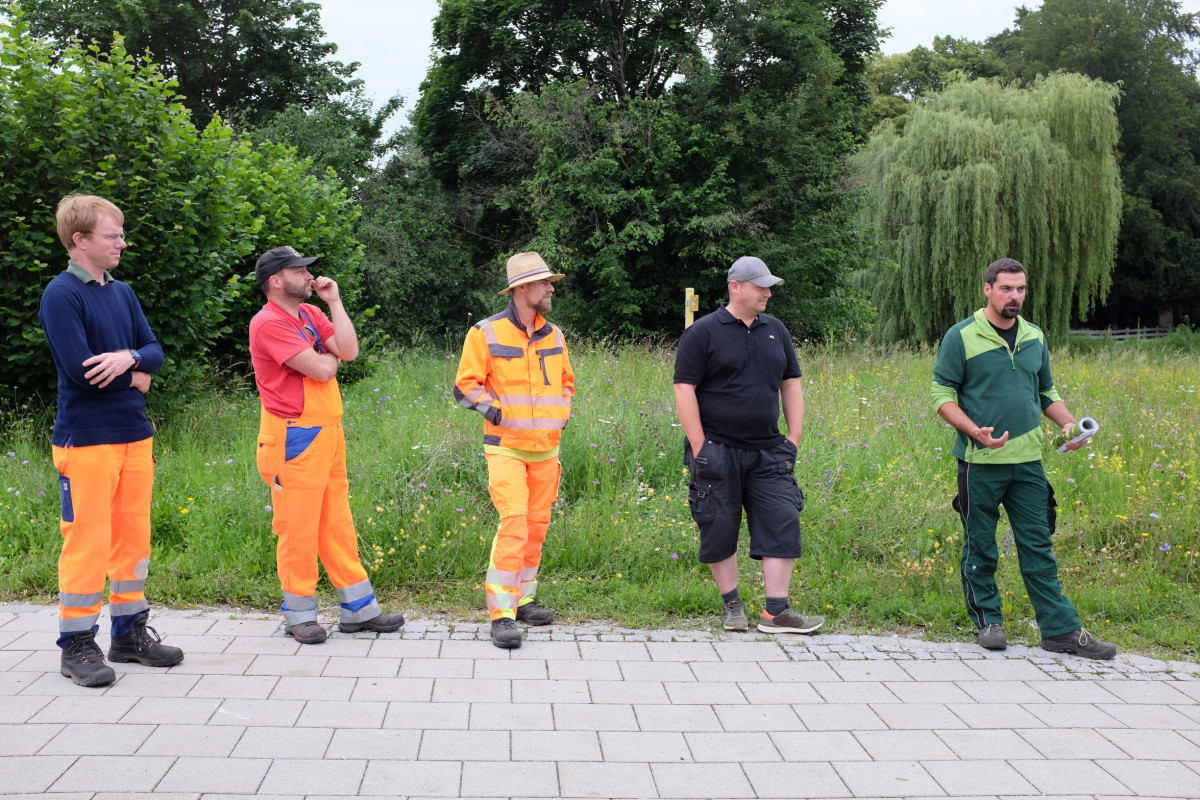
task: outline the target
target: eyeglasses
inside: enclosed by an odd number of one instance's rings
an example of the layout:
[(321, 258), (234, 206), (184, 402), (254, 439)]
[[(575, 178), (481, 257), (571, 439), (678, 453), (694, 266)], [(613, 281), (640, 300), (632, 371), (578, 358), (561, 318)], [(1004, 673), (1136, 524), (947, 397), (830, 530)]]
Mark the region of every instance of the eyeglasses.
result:
[(111, 242), (118, 240), (125, 241), (126, 237), (125, 232), (121, 232), (112, 234), (99, 234), (88, 230), (88, 234), (109, 240)]

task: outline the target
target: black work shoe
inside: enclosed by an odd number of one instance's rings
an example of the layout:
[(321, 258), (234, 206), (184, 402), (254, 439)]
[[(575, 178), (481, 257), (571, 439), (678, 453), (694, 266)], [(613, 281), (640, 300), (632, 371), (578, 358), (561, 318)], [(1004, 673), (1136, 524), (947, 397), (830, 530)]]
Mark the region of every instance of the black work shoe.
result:
[(68, 677), (77, 685), (88, 687), (99, 687), (109, 685), (115, 681), (115, 671), (105, 663), (104, 655), (95, 641), (94, 634), (90, 631), (73, 636), (68, 646), (62, 650), (60, 671), (63, 676)]
[(303, 644), (318, 644), (327, 640), (327, 631), (319, 622), (313, 621), (308, 621), (292, 625), (285, 625), (285, 633), (293, 637), (299, 642)]
[(777, 615), (771, 616), (766, 611), (762, 612), (757, 627), (760, 632), (769, 633), (786, 633), (809, 634), (823, 626), (825, 619), (821, 616), (804, 616), (789, 607)]
[(538, 626), (549, 625), (554, 622), (554, 615), (551, 610), (541, 607), (535, 601), (531, 601), (523, 605), (518, 606), (516, 613), (516, 619), (532, 626)]
[(513, 619), (502, 617), (491, 622), (491, 637), (493, 644), (497, 647), (507, 649), (519, 648), (522, 643), (521, 633)]
[(1002, 650), (1006, 649), (1008, 644), (1005, 631), (1002, 625), (998, 624), (987, 624), (977, 632), (976, 643), (983, 648), (991, 650)]
[(405, 620), (402, 614), (396, 613), (383, 613), (371, 619), (362, 622), (352, 623), (339, 622), (339, 631), (346, 633), (354, 633), (364, 631), (370, 631), (382, 633), (394, 632), (404, 625)]
[(143, 665), (155, 667), (170, 667), (178, 664), (184, 659), (184, 653), (180, 648), (163, 644), (155, 629), (146, 625), (147, 615), (143, 614), (125, 637), (112, 638), (108, 655), (109, 660), (115, 662), (138, 662)]
[(1066, 653), (1097, 660), (1108, 660), (1114, 658), (1117, 652), (1115, 645), (1096, 639), (1085, 628), (1051, 637), (1043, 637), (1041, 644), (1042, 649), (1052, 652)]

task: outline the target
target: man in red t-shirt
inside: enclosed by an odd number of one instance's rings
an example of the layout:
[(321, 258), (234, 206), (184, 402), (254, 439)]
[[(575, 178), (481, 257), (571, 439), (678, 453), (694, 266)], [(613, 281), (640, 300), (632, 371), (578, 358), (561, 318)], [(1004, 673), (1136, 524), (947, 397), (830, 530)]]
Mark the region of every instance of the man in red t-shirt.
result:
[[(257, 467), (271, 491), (273, 526), (278, 539), (277, 567), (284, 598), (285, 631), (304, 644), (322, 643), (328, 635), (317, 619), (316, 585), (318, 556), (337, 591), (340, 607), (340, 631), (398, 631), (405, 621), (401, 614), (383, 614), (359, 557), (356, 534), (349, 506), (341, 396), (335, 376), (340, 362), (358, 357), (357, 333), (341, 302), (337, 284), (327, 276), (314, 279), (307, 268), (319, 258), (304, 258), (291, 247), (276, 247), (257, 260), (255, 276), (268, 300), (249, 326), (251, 360), (262, 403), (260, 430), (257, 442)], [(330, 309), (329, 317), (307, 302), (314, 290)]]

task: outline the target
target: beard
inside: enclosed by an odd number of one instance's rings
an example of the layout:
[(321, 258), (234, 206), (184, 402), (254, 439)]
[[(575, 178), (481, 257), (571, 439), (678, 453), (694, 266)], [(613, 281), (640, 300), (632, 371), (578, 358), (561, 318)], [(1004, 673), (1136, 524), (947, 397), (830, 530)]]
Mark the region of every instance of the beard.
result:
[(544, 315), (550, 311), (552, 306), (552, 297), (548, 295), (544, 297), (537, 303), (533, 306), (537, 313)]
[(1000, 317), (1007, 319), (1016, 319), (1019, 315), (1021, 306), (1018, 304), (1012, 304), (1004, 306), (1000, 310)]
[(306, 300), (310, 298), (313, 291), (311, 283), (294, 284), (287, 280), (284, 286), (284, 290), (286, 295), (292, 298), (300, 300)]

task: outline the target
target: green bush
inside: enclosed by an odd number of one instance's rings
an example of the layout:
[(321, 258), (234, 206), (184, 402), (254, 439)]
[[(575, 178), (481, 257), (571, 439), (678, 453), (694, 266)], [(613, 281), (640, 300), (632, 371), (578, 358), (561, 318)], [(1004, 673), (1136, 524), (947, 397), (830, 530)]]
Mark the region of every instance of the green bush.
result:
[(0, 278), (7, 289), (0, 301), (0, 334), (8, 344), (0, 358), (7, 401), (53, 397), (56, 373), (36, 317), (43, 286), (66, 265), (67, 256), (55, 234), (54, 210), (60, 197), (71, 192), (95, 193), (113, 200), (124, 212), (129, 245), (115, 276), (133, 286), (167, 357), (155, 392), (178, 393), (210, 372), (213, 353), (235, 353), (242, 342), (257, 289), (244, 281), (258, 252), (283, 243), (322, 254), (337, 266), (343, 281), (356, 270), (362, 253), (350, 233), (358, 211), (335, 181), (312, 177), (290, 149), (274, 146), (255, 147), (217, 119), (200, 132), (156, 66), (129, 56), (119, 35), (105, 55), (98, 46), (71, 45), (57, 60), (47, 44), (30, 36), (20, 13), (0, 24), (0, 145), (6, 155), (0, 167)]

